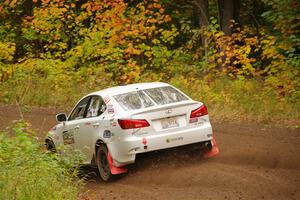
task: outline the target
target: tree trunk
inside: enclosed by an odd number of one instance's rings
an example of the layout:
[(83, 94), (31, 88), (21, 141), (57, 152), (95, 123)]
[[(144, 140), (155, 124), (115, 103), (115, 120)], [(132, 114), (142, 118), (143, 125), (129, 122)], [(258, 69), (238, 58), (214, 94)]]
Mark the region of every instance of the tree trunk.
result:
[(195, 3), (197, 12), (199, 19), (199, 25), (200, 27), (209, 25), (209, 19), (208, 4), (208, 0), (195, 0)]
[[(202, 28), (206, 28), (209, 24), (209, 19), (208, 4), (208, 0), (195, 0), (194, 2), (196, 9), (195, 8), (199, 21), (199, 27)], [(207, 43), (206, 38), (203, 33), (201, 36), (201, 45), (204, 49), (204, 53), (206, 56), (207, 52)]]
[(219, 16), (220, 25), (221, 29), (225, 34), (226, 35), (230, 35), (232, 34), (232, 30), (230, 24), (232, 23), (229, 21), (234, 20), (238, 20), (239, 11), (240, 5), (240, 1), (238, 0), (218, 0)]

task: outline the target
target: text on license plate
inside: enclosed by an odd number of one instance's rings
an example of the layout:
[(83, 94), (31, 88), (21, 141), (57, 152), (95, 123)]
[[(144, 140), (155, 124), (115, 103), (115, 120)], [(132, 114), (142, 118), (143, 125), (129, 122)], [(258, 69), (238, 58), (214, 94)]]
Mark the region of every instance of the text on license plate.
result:
[(178, 122), (177, 117), (173, 117), (169, 118), (166, 118), (161, 120), (162, 129), (172, 128), (175, 127), (179, 127), (179, 123)]

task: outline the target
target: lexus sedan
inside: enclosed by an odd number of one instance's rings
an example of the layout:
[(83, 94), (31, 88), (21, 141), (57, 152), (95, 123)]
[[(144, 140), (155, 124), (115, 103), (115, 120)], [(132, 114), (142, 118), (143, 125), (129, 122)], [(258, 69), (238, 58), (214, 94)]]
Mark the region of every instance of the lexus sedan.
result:
[(214, 138), (206, 106), (202, 102), (195, 101), (176, 88), (168, 84), (160, 82), (155, 82), (151, 83), (141, 83), (109, 88), (89, 94), (80, 99), (68, 116), (63, 113), (56, 115), (57, 125), (50, 130), (45, 142), (48, 150), (54, 150), (61, 145), (68, 145), (75, 149), (79, 150), (87, 157), (86, 164), (91, 164), (97, 166), (101, 177), (105, 181), (110, 181), (117, 175), (127, 172), (126, 165), (134, 163), (137, 154), (195, 143), (205, 146), (204, 156), (209, 157), (216, 155), (219, 151)]

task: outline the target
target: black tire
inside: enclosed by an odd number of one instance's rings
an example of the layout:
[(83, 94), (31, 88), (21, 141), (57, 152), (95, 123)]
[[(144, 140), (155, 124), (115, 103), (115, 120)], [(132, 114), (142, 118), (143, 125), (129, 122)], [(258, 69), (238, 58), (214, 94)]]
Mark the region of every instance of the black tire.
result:
[(100, 175), (100, 177), (103, 181), (108, 182), (113, 180), (114, 176), (111, 172), (110, 170), (109, 163), (107, 156), (108, 156), (108, 152), (107, 148), (104, 144), (100, 144), (97, 150), (97, 154), (96, 159), (97, 164)]
[(46, 139), (45, 146), (46, 144), (46, 149), (51, 152), (56, 152), (55, 146), (53, 142), (53, 141), (48, 139), (47, 141)]

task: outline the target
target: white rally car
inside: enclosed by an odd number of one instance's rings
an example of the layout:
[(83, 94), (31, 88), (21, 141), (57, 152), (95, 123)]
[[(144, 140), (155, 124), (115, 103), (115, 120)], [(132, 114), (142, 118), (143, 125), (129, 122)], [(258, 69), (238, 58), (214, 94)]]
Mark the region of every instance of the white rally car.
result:
[(53, 150), (60, 145), (70, 145), (75, 149), (79, 149), (87, 158), (86, 163), (97, 165), (100, 173), (101, 178), (105, 181), (111, 180), (116, 175), (128, 171), (124, 166), (135, 162), (136, 155), (151, 151), (195, 143), (202, 143), (206, 148), (206, 156), (209, 157), (216, 155), (218, 151), (214, 138), (206, 106), (203, 103), (195, 101), (174, 87), (168, 84), (159, 82), (152, 83), (142, 83), (110, 88), (89, 94), (82, 98), (73, 109), (68, 117), (64, 114), (59, 114), (55, 117), (59, 123), (50, 131), (46, 139), (46, 145), (49, 150)]

